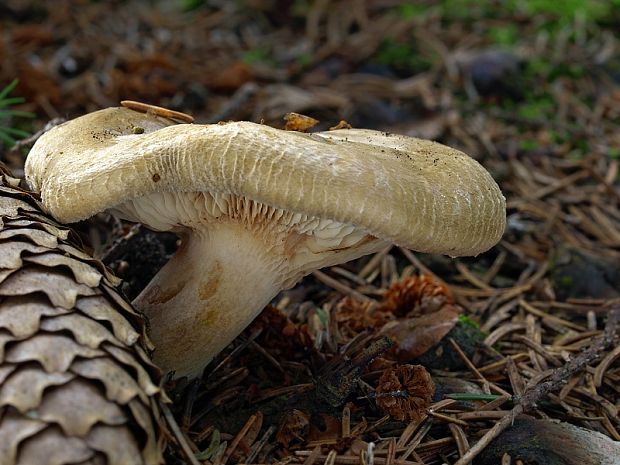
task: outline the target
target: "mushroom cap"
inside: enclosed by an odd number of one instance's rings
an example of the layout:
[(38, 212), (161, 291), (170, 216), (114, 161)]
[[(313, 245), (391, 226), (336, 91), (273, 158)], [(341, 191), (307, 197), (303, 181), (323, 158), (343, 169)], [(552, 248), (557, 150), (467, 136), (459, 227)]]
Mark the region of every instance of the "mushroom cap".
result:
[(475, 255), (486, 250), (498, 242), (505, 228), (505, 199), (492, 177), (479, 163), (462, 152), (431, 141), (368, 130), (345, 129), (311, 134), (285, 131), (247, 121), (206, 125), (173, 123), (157, 116), (124, 108), (110, 108), (91, 113), (54, 128), (40, 138), (29, 154), (25, 169), (29, 185), (40, 192), (45, 207), (59, 222), (74, 222), (138, 198), (159, 192), (207, 192), (243, 196), (272, 207), (354, 225), (377, 237), (418, 251), (462, 255)]

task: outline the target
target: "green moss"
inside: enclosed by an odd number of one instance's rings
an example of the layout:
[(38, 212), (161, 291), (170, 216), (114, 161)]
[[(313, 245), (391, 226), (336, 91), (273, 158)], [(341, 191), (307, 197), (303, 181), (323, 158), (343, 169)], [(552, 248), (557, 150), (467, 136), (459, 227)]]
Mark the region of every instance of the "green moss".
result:
[(458, 317), (458, 321), (462, 324), (478, 330), (480, 329), (480, 327), (479, 323), (474, 320), (469, 316), (465, 314), (460, 314)]
[(609, 149), (607, 154), (610, 159), (616, 159), (614, 160), (620, 159), (620, 148), (614, 147), (609, 148)]
[(297, 63), (302, 67), (306, 67), (312, 64), (313, 60), (313, 58), (312, 54), (308, 53), (303, 53), (296, 58)]
[[(512, 2), (520, 6), (527, 13), (531, 15), (548, 15), (556, 17), (559, 22), (566, 22), (573, 21), (576, 15), (582, 15), (585, 19), (590, 21), (600, 20), (610, 14), (611, 10), (614, 6), (614, 2), (607, 0), (564, 0), (560, 1), (554, 0), (512, 0)], [(616, 7), (618, 6), (616, 1)]]
[(539, 120), (544, 119), (549, 116), (555, 107), (554, 102), (548, 97), (543, 97), (543, 98), (525, 102), (518, 106), (517, 112), (520, 117), (529, 120)]
[(538, 141), (530, 139), (519, 140), (519, 150), (522, 152), (529, 152), (537, 149), (541, 147)]
[(506, 47), (509, 47), (515, 45), (519, 39), (519, 31), (518, 27), (514, 24), (503, 24), (502, 26), (492, 27), (487, 30), (487, 35), (490, 41), (495, 44)]
[(408, 42), (402, 42), (391, 39), (386, 39), (380, 46), (373, 58), (375, 62), (389, 66), (395, 70), (413, 74), (430, 69), (431, 64), (426, 57), (422, 56), (412, 44)]
[(267, 47), (258, 47), (244, 52), (241, 58), (243, 62), (249, 65), (260, 63), (268, 63), (272, 62), (271, 55), (271, 50)]
[(400, 18), (405, 19), (411, 19), (411, 18), (423, 16), (428, 13), (430, 9), (426, 5), (422, 5), (416, 2), (402, 2), (404, 3), (395, 8), (395, 12)]

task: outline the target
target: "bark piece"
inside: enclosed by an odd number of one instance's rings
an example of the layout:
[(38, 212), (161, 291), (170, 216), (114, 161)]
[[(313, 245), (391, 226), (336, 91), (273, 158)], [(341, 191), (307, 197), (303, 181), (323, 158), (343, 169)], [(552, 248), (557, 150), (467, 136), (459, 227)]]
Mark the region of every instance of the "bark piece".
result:
[(620, 465), (620, 442), (615, 441), (600, 433), (575, 426), (571, 424), (549, 420), (540, 420), (523, 416), (516, 419), (512, 427), (505, 431), (484, 450), (475, 462), (481, 465), (499, 464), (502, 456), (508, 452), (513, 461), (520, 460), (526, 463), (543, 463), (549, 465)]

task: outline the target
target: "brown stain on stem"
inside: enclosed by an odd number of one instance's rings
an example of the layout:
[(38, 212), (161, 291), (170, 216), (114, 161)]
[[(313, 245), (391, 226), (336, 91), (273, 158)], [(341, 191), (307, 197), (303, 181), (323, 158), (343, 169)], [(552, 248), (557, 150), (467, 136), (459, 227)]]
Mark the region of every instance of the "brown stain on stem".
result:
[(208, 280), (200, 285), (198, 292), (199, 299), (204, 301), (209, 299), (216, 293), (218, 288), (220, 284), (220, 279), (222, 272), (222, 267), (218, 260), (213, 265), (213, 269)]
[(145, 296), (145, 300), (151, 305), (156, 305), (163, 304), (169, 301), (179, 294), (185, 286), (186, 282), (180, 282), (182, 283), (177, 283), (173, 286), (167, 289), (163, 289), (158, 285), (153, 286), (152, 288), (148, 290)]
[(217, 303), (214, 303), (212, 298), (217, 292), (219, 287), (223, 269), (219, 261), (214, 261), (212, 270), (211, 270), (209, 278), (199, 286), (198, 292), (198, 296), (201, 301), (209, 301), (204, 306), (201, 312), (197, 315), (195, 323), (198, 327), (212, 329), (216, 326), (220, 316)]

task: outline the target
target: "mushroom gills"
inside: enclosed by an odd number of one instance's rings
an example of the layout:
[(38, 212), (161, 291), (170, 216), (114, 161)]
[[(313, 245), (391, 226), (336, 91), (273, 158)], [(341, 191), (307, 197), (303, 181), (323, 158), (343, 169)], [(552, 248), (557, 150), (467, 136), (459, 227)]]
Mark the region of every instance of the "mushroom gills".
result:
[[(364, 229), (348, 223), (285, 210), (267, 205), (253, 200), (247, 197), (226, 193), (195, 192), (182, 194), (166, 192), (159, 192), (128, 201), (117, 207), (110, 209), (111, 213), (130, 221), (148, 224), (151, 229), (162, 231), (175, 231), (182, 234), (185, 229), (202, 230), (205, 235), (216, 224), (235, 223), (254, 233), (264, 241), (266, 249), (281, 249), (273, 250), (275, 254), (286, 255), (289, 259), (296, 255), (304, 256), (299, 265), (307, 264), (310, 271), (316, 269), (315, 262), (321, 261), (326, 253), (338, 251), (370, 243), (376, 243), (377, 250), (388, 243), (370, 234)], [(313, 254), (319, 256), (318, 260), (310, 258)], [(295, 250), (289, 250), (293, 243)], [(289, 266), (296, 266), (295, 260)]]

